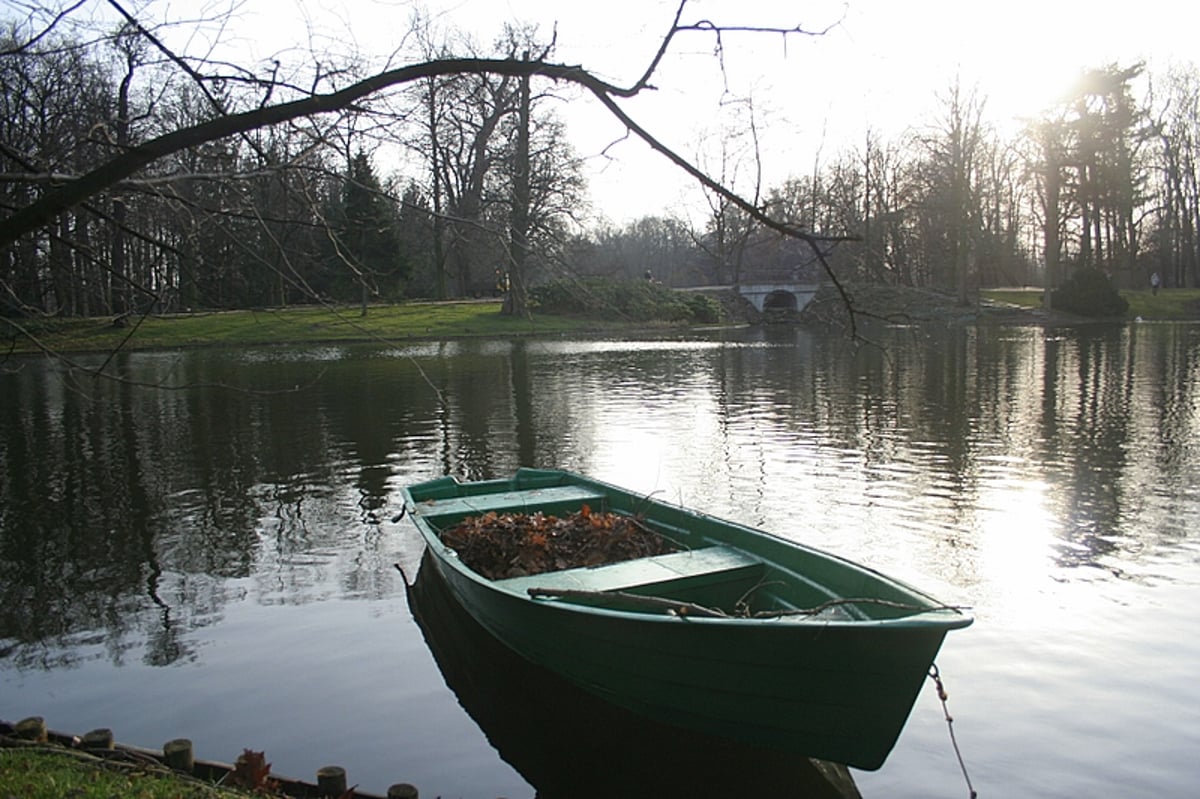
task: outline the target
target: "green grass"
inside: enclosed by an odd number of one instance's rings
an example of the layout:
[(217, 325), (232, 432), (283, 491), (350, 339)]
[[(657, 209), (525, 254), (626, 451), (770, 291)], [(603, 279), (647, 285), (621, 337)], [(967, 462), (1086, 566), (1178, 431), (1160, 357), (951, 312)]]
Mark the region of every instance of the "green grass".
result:
[[(471, 301), (463, 302), (419, 302), (371, 306), (366, 317), (361, 317), (359, 308), (300, 307), (139, 317), (130, 317), (125, 327), (114, 327), (111, 318), (0, 320), (0, 350), (17, 353), (48, 351), (56, 353), (148, 349), (176, 349), (188, 347), (367, 341), (391, 342), (468, 337), (501, 337), (629, 330), (631, 323), (619, 321), (606, 322), (563, 315), (536, 314), (530, 319), (501, 315), (499, 301)], [(1163, 289), (1155, 296), (1148, 290), (1122, 292), (1131, 304), (1126, 317), (1150, 320), (1200, 320), (1200, 289)], [(1041, 306), (1042, 290), (991, 289), (980, 292), (985, 299), (1032, 310)]]
[(235, 799), (250, 795), (159, 770), (106, 764), (96, 758), (40, 749), (0, 749), (0, 797), (19, 797), (23, 799), (112, 799), (117, 796), (123, 799)]
[(51, 320), (0, 320), (0, 327), (14, 352), (49, 350), (56, 352), (109, 351), (119, 347), (125, 349), (171, 349), (199, 346), (227, 346), (259, 344), (376, 341), (394, 342), (415, 339), (437, 339), (468, 336), (499, 337), (617, 329), (622, 325), (544, 314), (527, 319), (501, 315), (499, 301), (474, 302), (419, 302), (370, 307), (366, 317), (361, 317), (359, 308), (302, 307), (139, 317), (130, 317), (125, 328), (114, 327), (110, 318)]
[(1121, 293), (1128, 301), (1130, 306), (1126, 316), (1131, 319), (1139, 317), (1152, 320), (1194, 320), (1200, 317), (1200, 289), (1161, 289), (1156, 296), (1149, 289), (1134, 291), (1122, 291)]
[(1026, 308), (1041, 308), (1043, 294), (1042, 290), (1018, 289), (986, 289), (979, 291), (982, 297), (994, 302)]
[[(1140, 318), (1147, 320), (1183, 321), (1200, 319), (1200, 289), (1161, 289), (1156, 296), (1149, 289), (1141, 290), (1124, 290), (1120, 292), (1130, 304), (1125, 318), (1131, 319)], [(987, 289), (980, 292), (982, 297), (997, 302), (1030, 309), (1041, 307), (1043, 292), (1039, 289)]]

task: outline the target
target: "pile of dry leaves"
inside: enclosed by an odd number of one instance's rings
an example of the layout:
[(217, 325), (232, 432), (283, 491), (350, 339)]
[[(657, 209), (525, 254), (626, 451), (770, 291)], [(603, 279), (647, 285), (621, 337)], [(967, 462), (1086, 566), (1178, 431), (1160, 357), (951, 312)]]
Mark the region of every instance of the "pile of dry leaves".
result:
[(466, 518), (456, 526), (441, 532), (442, 543), (455, 550), (464, 564), (488, 578), (495, 580), (585, 566), (594, 566), (672, 552), (678, 548), (634, 518), (608, 512), (592, 512), (586, 504), (579, 512), (563, 517), (533, 513), (490, 513)]

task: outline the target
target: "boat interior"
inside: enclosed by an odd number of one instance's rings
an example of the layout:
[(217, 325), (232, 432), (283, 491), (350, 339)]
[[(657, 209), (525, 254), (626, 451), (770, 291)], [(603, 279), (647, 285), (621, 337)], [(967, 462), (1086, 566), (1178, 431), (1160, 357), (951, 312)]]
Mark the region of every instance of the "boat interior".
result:
[[(495, 586), (552, 601), (650, 613), (726, 617), (782, 617), (825, 621), (877, 618), (881, 616), (871, 608), (843, 602), (844, 598), (822, 584), (685, 527), (667, 523), (650, 513), (641, 522), (677, 546), (679, 551), (626, 561), (497, 580)], [(605, 495), (576, 484), (475, 495), (461, 495), (418, 503), (417, 512), (438, 531), (452, 527), (467, 517), (492, 512), (502, 513), (539, 512), (558, 515), (577, 512), (585, 504), (595, 510), (612, 510)]]

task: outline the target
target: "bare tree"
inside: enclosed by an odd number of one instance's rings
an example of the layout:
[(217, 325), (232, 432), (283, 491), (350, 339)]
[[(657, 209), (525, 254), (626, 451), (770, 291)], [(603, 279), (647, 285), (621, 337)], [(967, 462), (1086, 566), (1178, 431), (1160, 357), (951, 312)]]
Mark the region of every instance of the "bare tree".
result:
[[(460, 164), (438, 163), (442, 177), (456, 171), (464, 191), (455, 198), (448, 189), (446, 197), (470, 218), (482, 192), (480, 174), (489, 156), (482, 146), (513, 107), (523, 80), (535, 80), (578, 87), (608, 110), (625, 128), (706, 188), (761, 225), (816, 246), (821, 237), (768, 217), (753, 198), (748, 200), (671, 149), (629, 116), (620, 103), (648, 89), (661, 61), (679, 35), (699, 32), (718, 39), (733, 33), (805, 34), (800, 28), (721, 27), (710, 22), (683, 23), (687, 0), (682, 0), (658, 48), (639, 77), (625, 87), (603, 80), (581, 67), (546, 61), (546, 57), (518, 58), (442, 57), (387, 69), (322, 92), (322, 85), (343, 80), (344, 73), (333, 74), (318, 62), (311, 85), (307, 88), (278, 79), (278, 66), (264, 75), (238, 68), (229, 69), (174, 53), (145, 26), (131, 23), (141, 38), (177, 67), (211, 102), (214, 116), (132, 142), (32, 197), (14, 200), (9, 214), (0, 221), (0, 248), (10, 248), (106, 191), (119, 187), (126, 189), (148, 186), (147, 168), (177, 153), (230, 138), (246, 142), (248, 133), (269, 127), (345, 113), (395, 89), (433, 80), (465, 80), (480, 88), (478, 96), (491, 110), (483, 114)], [(240, 97), (217, 102), (210, 88), (236, 86), (243, 90)]]
[(1052, 307), (1053, 289), (1057, 287), (1061, 279), (1062, 242), (1064, 221), (1063, 204), (1063, 187), (1065, 176), (1064, 130), (1061, 123), (1047, 120), (1033, 128), (1041, 162), (1035, 160), (1033, 168), (1038, 181), (1042, 225), (1044, 268), (1043, 284), (1046, 290), (1043, 294), (1043, 306), (1049, 311)]
[(1132, 275), (1139, 245), (1134, 209), (1140, 202), (1141, 166), (1136, 155), (1145, 131), (1142, 125), (1142, 111), (1133, 100), (1130, 83), (1144, 71), (1143, 63), (1125, 69), (1115, 65), (1086, 71), (1077, 84), (1070, 107), (1070, 130), (1075, 138), (1072, 163), (1077, 173), (1078, 207), (1080, 211), (1080, 256), (1082, 265), (1104, 269), (1112, 275)]
[[(736, 190), (758, 208), (763, 192), (763, 167), (758, 128), (753, 101), (747, 99), (729, 99), (723, 102), (722, 128), (708, 141), (701, 143), (702, 153), (697, 162), (722, 185)], [(717, 282), (740, 285), (749, 243), (758, 226), (753, 216), (726, 195), (708, 188), (704, 193), (709, 212), (705, 230), (696, 236), (696, 243), (713, 261)], [(715, 164), (707, 166), (703, 149), (712, 149)]]
[(1176, 67), (1168, 72), (1161, 109), (1154, 113), (1150, 128), (1157, 142), (1155, 157), (1155, 179), (1150, 187), (1155, 196), (1152, 206), (1154, 210), (1153, 268), (1159, 270), (1168, 286), (1200, 286), (1200, 174), (1200, 76), (1195, 71)]

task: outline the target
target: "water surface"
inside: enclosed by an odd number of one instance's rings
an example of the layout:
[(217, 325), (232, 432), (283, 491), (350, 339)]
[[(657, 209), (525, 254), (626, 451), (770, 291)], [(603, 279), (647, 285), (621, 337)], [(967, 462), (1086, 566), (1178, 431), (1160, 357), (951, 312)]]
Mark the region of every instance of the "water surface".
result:
[[(1200, 627), (1192, 606), (1200, 578), (1200, 327), (1149, 324), (1071, 329), (906, 327), (871, 330), (872, 346), (858, 346), (838, 335), (789, 330), (729, 332), (675, 340), (450, 342), (403, 346), (274, 348), (124, 355), (107, 367), (114, 380), (97, 381), (52, 362), (10, 359), (0, 365), (0, 719), (42, 714), (54, 728), (76, 732), (111, 726), (120, 740), (147, 746), (190, 736), (200, 757), (231, 760), (245, 747), (264, 750), (277, 772), (301, 777), (338, 762), (364, 790), (410, 781), (430, 796), (531, 797), (535, 791), (514, 765), (511, 729), (483, 731), (450, 688), (412, 614), (395, 561), (414, 574), (422, 550), (408, 522), (393, 523), (402, 485), (448, 473), (468, 480), (506, 475), (521, 465), (567, 468), (754, 525), (858, 560), (975, 610), (976, 625), (950, 635), (939, 659), (969, 774), (982, 796), (1186, 796), (1200, 778)], [(853, 776), (864, 797), (962, 797), (966, 790), (931, 683), (884, 768)], [(475, 716), (512, 718), (498, 699)]]

